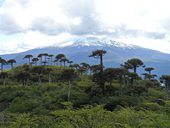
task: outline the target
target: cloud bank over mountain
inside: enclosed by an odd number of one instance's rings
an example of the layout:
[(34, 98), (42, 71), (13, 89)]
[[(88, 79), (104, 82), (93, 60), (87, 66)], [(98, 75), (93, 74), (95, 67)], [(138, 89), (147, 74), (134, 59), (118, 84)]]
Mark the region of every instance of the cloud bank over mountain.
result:
[(33, 48), (51, 45), (51, 44), (63, 42), (63, 40), (74, 37), (82, 37), (113, 38), (114, 40), (123, 41), (127, 43), (130, 43), (147, 48), (150, 48), (164, 52), (170, 52), (170, 28), (169, 30), (170, 23), (170, 19), (169, 0), (156, 0), (158, 1), (150, 0), (125, 0), (104, 0), (73, 0), (19, 0), (15, 1), (13, 0), (0, 0), (0, 45), (4, 47), (0, 47), (0, 54), (14, 52), (18, 52)]

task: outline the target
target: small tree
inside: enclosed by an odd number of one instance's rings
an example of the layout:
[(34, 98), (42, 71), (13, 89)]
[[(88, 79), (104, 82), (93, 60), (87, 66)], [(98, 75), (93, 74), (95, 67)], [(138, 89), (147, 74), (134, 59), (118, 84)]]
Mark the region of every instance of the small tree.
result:
[(42, 60), (43, 54), (42, 53), (38, 55), (37, 58), (39, 58), (40, 64), (41, 66), (42, 64)]
[(101, 71), (101, 68), (104, 68), (100, 65), (94, 65), (90, 66), (90, 73), (94, 73), (93, 74), (97, 73)]
[(70, 61), (69, 60), (65, 58), (63, 58), (59, 61), (62, 62), (63, 62), (65, 68), (66, 65), (66, 62)]
[(0, 78), (2, 78), (3, 82), (3, 86), (7, 85), (6, 84), (6, 78), (8, 77), (8, 73), (6, 72), (1, 72), (0, 74)]
[(42, 82), (41, 76), (42, 78), (42, 76), (46, 71), (44, 66), (37, 66), (32, 68), (32, 72), (38, 75), (38, 80), (39, 86)]
[(81, 67), (78, 69), (78, 73), (79, 72), (81, 77), (84, 75), (82, 74), (86, 72), (86, 69), (83, 67)]
[(47, 63), (47, 61), (48, 53), (42, 53), (42, 56), (44, 56), (44, 61), (42, 62), (45, 66)]
[(55, 56), (53, 54), (49, 54), (48, 56), (50, 60), (50, 65), (53, 65), (53, 62), (52, 64), (53, 60), (53, 56)]
[(152, 74), (151, 71), (155, 70), (154, 69), (153, 67), (149, 67), (145, 68), (145, 71), (149, 73), (145, 73), (141, 74), (144, 75), (144, 79), (153, 80), (154, 80), (155, 76), (156, 77), (158, 76), (156, 74)]
[(62, 66), (62, 62), (61, 64), (62, 61), (60, 61), (61, 59), (66, 58), (64, 54), (60, 54), (56, 55), (55, 59), (56, 57), (56, 62), (60, 62), (60, 66)]
[(3, 66), (7, 63), (5, 59), (3, 59), (0, 57), (1, 70), (2, 73), (3, 71)]
[(90, 70), (90, 65), (87, 63), (83, 62), (79, 64), (85, 69), (85, 71), (87, 75), (89, 68)]
[(155, 70), (154, 69), (153, 67), (148, 67), (144, 69), (146, 70), (144, 71), (147, 71), (151, 76), (151, 71)]
[(11, 65), (11, 69), (13, 69), (13, 64), (17, 62), (16, 61), (15, 59), (11, 59), (6, 62)]
[(18, 72), (16, 76), (18, 81), (22, 81), (22, 85), (25, 86), (26, 86), (30, 77), (30, 74), (26, 71), (20, 71), (22, 72)]
[(69, 64), (70, 67), (73, 63), (74, 62), (69, 60), (67, 63)]
[(127, 74), (129, 79), (130, 79), (131, 86), (132, 85), (134, 85), (134, 80), (138, 79), (139, 77), (137, 73), (133, 72), (128, 72)]
[(30, 54), (27, 55), (26, 56), (25, 54), (24, 59), (28, 59), (29, 63), (30, 66), (31, 62), (31, 58), (34, 56)]
[(36, 66), (38, 64), (36, 63), (40, 60), (37, 58), (33, 58), (32, 61)]
[(67, 81), (68, 83), (68, 87), (67, 100), (70, 101), (71, 90), (72, 86), (72, 82), (73, 80), (76, 76), (76, 74), (74, 70), (72, 69), (64, 69), (62, 72), (60, 79), (64, 81)]
[(71, 67), (77, 70), (81, 67), (80, 66), (79, 64), (72, 64)]
[[(89, 57), (99, 58), (100, 60), (100, 64), (101, 66), (104, 67), (103, 62), (103, 57), (105, 53), (106, 55), (106, 51), (104, 50), (95, 50), (97, 51), (93, 51), (91, 55)], [(103, 70), (103, 69), (102, 67), (101, 69), (101, 73)]]
[(111, 87), (113, 80), (114, 79), (117, 77), (117, 70), (114, 68), (108, 68), (104, 70), (104, 76), (106, 77), (107, 83), (108, 81)]
[(142, 62), (143, 61), (137, 58), (131, 58), (133, 59), (129, 59), (125, 64), (125, 66), (126, 66), (133, 69), (134, 71), (135, 74), (137, 72), (137, 68), (141, 66), (144, 66), (144, 63)]

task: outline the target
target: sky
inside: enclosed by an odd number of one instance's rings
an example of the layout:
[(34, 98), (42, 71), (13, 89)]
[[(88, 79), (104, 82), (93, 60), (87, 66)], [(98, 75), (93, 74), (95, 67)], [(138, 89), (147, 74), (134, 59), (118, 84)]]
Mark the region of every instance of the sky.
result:
[(157, 50), (166, 53), (170, 53), (170, 7), (169, 9), (170, 1), (168, 0), (0, 0), (0, 54), (14, 53), (28, 50), (34, 48), (47, 46), (55, 44), (61, 45), (60, 43), (67, 39), (84, 37), (110, 38), (116, 41), (120, 41), (128, 44), (132, 44), (147, 48)]

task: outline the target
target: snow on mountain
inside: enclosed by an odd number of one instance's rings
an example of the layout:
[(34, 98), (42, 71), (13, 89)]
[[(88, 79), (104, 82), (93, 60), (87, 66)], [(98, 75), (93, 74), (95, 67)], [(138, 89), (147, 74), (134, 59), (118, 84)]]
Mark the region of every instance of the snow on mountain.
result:
[(104, 38), (100, 39), (96, 38), (85, 38), (81, 37), (83, 38), (74, 38), (64, 41), (63, 42), (59, 44), (59, 43), (54, 44), (53, 46), (58, 47), (63, 47), (70, 46), (74, 47), (76, 46), (80, 47), (87, 46), (113, 46), (117, 47), (126, 48), (133, 49), (139, 47), (134, 45), (121, 42), (114, 41), (113, 39), (108, 39)]
[(134, 58), (138, 58), (144, 61), (145, 65), (154, 67), (156, 69), (155, 72), (157, 74), (168, 74), (170, 71), (169, 67), (170, 59), (170, 54), (161, 53), (161, 52), (149, 49), (148, 49), (133, 45), (115, 41), (111, 39), (107, 39), (103, 38), (104, 39), (90, 38), (74, 38), (58, 43), (56, 43), (47, 47), (43, 47), (34, 49), (19, 53), (14, 54), (2, 55), (0, 56), (3, 58), (8, 59), (6, 60), (12, 59), (16, 59), (17, 61), (17, 65), (28, 63), (23, 58), (23, 57), (28, 54), (32, 54), (35, 58), (39, 53), (47, 53), (51, 54), (56, 55), (60, 53), (64, 53), (67, 57), (69, 59), (75, 62), (76, 63), (87, 62), (92, 65), (98, 63), (98, 60), (90, 58), (89, 57), (93, 50), (102, 49), (107, 51), (107, 53), (104, 57), (104, 63), (106, 67), (111, 67), (115, 66), (116, 67), (120, 66), (120, 64), (128, 60), (126, 59)]

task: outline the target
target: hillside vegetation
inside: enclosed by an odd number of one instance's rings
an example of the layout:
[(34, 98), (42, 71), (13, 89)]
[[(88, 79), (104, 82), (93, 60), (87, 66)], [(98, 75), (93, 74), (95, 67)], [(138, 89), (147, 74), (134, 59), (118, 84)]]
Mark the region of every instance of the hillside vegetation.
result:
[[(67, 59), (64, 54), (59, 54), (55, 56), (46, 54), (40, 54), (36, 59), (31, 55), (26, 55), (24, 58), (28, 60), (28, 64), (15, 67), (16, 60), (10, 60), (0, 59), (1, 68), (0, 79), (0, 128), (170, 128), (170, 106), (169, 93), (170, 75), (162, 75), (159, 82), (157, 76), (151, 72), (155, 69), (152, 67), (147, 67), (142, 60), (135, 58), (129, 59), (119, 67), (113, 68), (114, 67), (106, 68), (104, 66), (104, 56), (107, 52), (103, 50), (96, 50), (91, 53), (90, 57), (99, 59), (100, 64), (93, 65), (83, 62), (81, 64), (77, 64)], [(11, 69), (6, 70), (2, 69), (4, 64), (11, 64)], [(141, 77), (137, 70), (140, 67), (144, 68), (144, 72)]]

